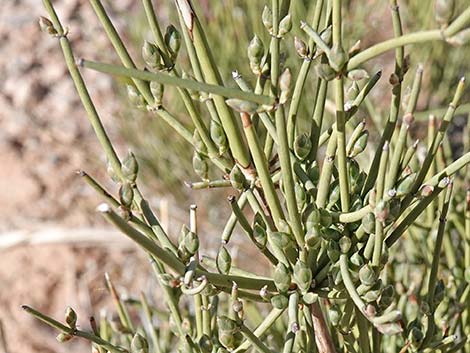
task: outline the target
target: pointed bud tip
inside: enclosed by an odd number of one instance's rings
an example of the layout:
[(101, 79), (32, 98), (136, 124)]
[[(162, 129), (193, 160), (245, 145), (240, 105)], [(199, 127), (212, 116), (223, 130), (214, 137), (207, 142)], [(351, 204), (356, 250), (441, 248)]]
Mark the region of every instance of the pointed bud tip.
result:
[(101, 203), (96, 209), (98, 212), (103, 213), (108, 213), (112, 210), (111, 209), (109, 205), (105, 203)]

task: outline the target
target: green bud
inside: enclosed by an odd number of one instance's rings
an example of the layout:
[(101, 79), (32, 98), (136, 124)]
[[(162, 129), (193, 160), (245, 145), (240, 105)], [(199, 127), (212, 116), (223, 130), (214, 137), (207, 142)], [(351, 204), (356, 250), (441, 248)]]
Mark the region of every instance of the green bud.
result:
[(208, 165), (207, 161), (203, 158), (201, 154), (196, 151), (195, 150), (192, 161), (193, 167), (193, 168), (196, 173), (201, 179), (206, 180), (208, 179)]
[(214, 120), (211, 121), (210, 130), (210, 134), (212, 139), (218, 147), (220, 155), (224, 154), (228, 149), (228, 141), (225, 133), (222, 127), (219, 123)]
[(52, 22), (48, 19), (48, 18), (41, 16), (39, 18), (39, 26), (42, 32), (49, 34), (54, 36), (58, 34), (54, 27)]
[(311, 140), (308, 134), (304, 133), (297, 136), (294, 142), (294, 151), (296, 156), (302, 161), (306, 159), (309, 154), (311, 150), (312, 146)]
[(258, 212), (256, 212), (254, 218), (253, 224), (255, 225), (259, 225), (260, 226), (265, 230), (267, 229), (266, 224), (264, 220), (262, 215)]
[(183, 242), (184, 246), (188, 253), (192, 256), (198, 251), (199, 247), (199, 239), (196, 233), (190, 231), (185, 234)]
[(70, 328), (75, 329), (76, 327), (77, 319), (77, 315), (75, 311), (70, 307), (67, 307), (65, 313), (65, 321)]
[(337, 45), (335, 45), (331, 50), (328, 57), (331, 68), (336, 72), (341, 72), (348, 60), (348, 55), (341, 46)]
[(255, 224), (253, 228), (253, 235), (254, 239), (256, 242), (257, 246), (261, 248), (265, 248), (267, 243), (267, 233), (265, 229), (260, 225), (259, 224)]
[(329, 25), (328, 27), (323, 30), (320, 34), (321, 39), (328, 45), (331, 45), (332, 37), (332, 25)]
[(320, 210), (314, 205), (310, 204), (307, 209), (303, 216), (304, 218), (305, 224), (307, 229), (310, 229), (316, 226), (318, 227), (320, 225), (320, 221), (321, 217), (320, 214)]
[(62, 332), (56, 336), (56, 340), (61, 343), (64, 343), (70, 341), (74, 337), (73, 335), (68, 333)]
[(376, 273), (372, 267), (368, 264), (365, 264), (359, 271), (359, 278), (362, 284), (367, 285), (365, 286), (370, 286), (374, 285), (377, 281), (378, 278)]
[(279, 262), (275, 269), (273, 279), (277, 289), (281, 292), (286, 292), (289, 290), (291, 283), (291, 276), (289, 271), (287, 267), (281, 262)]
[(305, 304), (310, 305), (318, 301), (318, 294), (312, 292), (308, 292), (303, 295), (302, 300)]
[(375, 221), (375, 217), (374, 213), (370, 212), (362, 219), (362, 224), (364, 231), (368, 234), (374, 234), (375, 232), (375, 227), (376, 223)]
[(293, 275), (293, 279), (301, 291), (303, 293), (307, 292), (310, 288), (312, 281), (312, 272), (310, 268), (303, 262), (299, 259), (294, 266)]
[(350, 159), (347, 163), (350, 186), (356, 184), (360, 174), (360, 169), (359, 165), (357, 161), (353, 159)]
[(148, 343), (146, 339), (143, 336), (138, 333), (136, 333), (133, 337), (131, 343), (131, 353), (148, 353), (149, 349)]
[(291, 246), (292, 244), (292, 239), (290, 235), (286, 233), (282, 232), (273, 232), (269, 234), (269, 240), (272, 244), (280, 249), (285, 249)]
[(232, 169), (230, 173), (230, 180), (232, 187), (238, 190), (243, 190), (247, 186), (247, 182), (245, 177), (243, 173), (240, 168), (236, 165), (232, 168)]
[(334, 263), (335, 263), (339, 260), (340, 254), (340, 249), (338, 243), (334, 241), (329, 241), (328, 243), (327, 252), (328, 258)]
[(330, 190), (328, 204), (329, 208), (338, 202), (340, 198), (340, 186), (338, 180), (335, 180), (330, 187)]
[(443, 281), (444, 280), (439, 280), (436, 284), (436, 286), (434, 290), (434, 300), (433, 304), (435, 308), (436, 307), (441, 303), (444, 298), (445, 294), (445, 285)]
[(262, 13), (262, 21), (266, 29), (267, 29), (269, 33), (272, 33), (273, 21), (273, 15), (271, 9), (267, 6), (265, 4), (265, 6)]
[(308, 230), (306, 234), (305, 239), (307, 246), (312, 247), (314, 247), (320, 241), (321, 233), (319, 226), (314, 226)]
[(325, 63), (320, 63), (314, 67), (318, 76), (322, 79), (328, 81), (332, 81), (336, 76), (336, 71), (331, 68), (329, 64)]
[(292, 27), (292, 19), (290, 14), (288, 14), (280, 21), (279, 26), (279, 30), (278, 34), (281, 38), (291, 31)]
[(328, 310), (328, 316), (331, 323), (334, 327), (337, 327), (339, 325), (342, 315), (340, 310), (338, 306), (336, 305), (332, 305)]
[(222, 246), (219, 250), (216, 260), (216, 263), (218, 271), (223, 274), (228, 274), (230, 271), (231, 267), (232, 259), (230, 254), (226, 248)]
[(135, 156), (132, 152), (129, 151), (129, 152), (122, 162), (121, 170), (123, 175), (126, 180), (132, 183), (136, 181), (138, 173), (139, 167), (137, 160)]
[(378, 289), (373, 289), (368, 291), (363, 295), (363, 299), (367, 302), (370, 303), (374, 302), (379, 298), (381, 293), (381, 289), (380, 288)]
[(304, 189), (302, 185), (298, 183), (296, 183), (295, 186), (295, 192), (298, 209), (301, 210), (303, 209), (305, 205), (307, 200), (307, 196)]
[(412, 327), (410, 331), (408, 336), (408, 340), (410, 341), (413, 347), (419, 347), (420, 344), (424, 338), (424, 334), (421, 329), (420, 329), (416, 327)]
[(315, 161), (312, 165), (308, 170), (307, 172), (311, 181), (316, 185), (318, 184), (320, 174), (320, 170), (317, 162)]
[(232, 98), (226, 100), (227, 105), (237, 112), (243, 113), (254, 114), (258, 110), (259, 106), (259, 105), (253, 102), (250, 102), (234, 98)]
[(455, 7), (455, 0), (436, 0), (434, 5), (435, 17), (436, 20), (441, 26), (446, 25), (451, 21), (454, 13)]
[(134, 195), (133, 187), (132, 187), (130, 183), (126, 182), (121, 185), (121, 186), (119, 190), (119, 196), (120, 202), (124, 207), (129, 208), (131, 207), (133, 201)]
[(343, 236), (339, 241), (339, 246), (342, 254), (347, 254), (349, 251), (351, 247), (351, 240), (349, 237)]
[(225, 348), (231, 350), (236, 347), (238, 343), (237, 334), (239, 331), (239, 325), (233, 320), (225, 316), (220, 316), (222, 317), (218, 317), (217, 322), (219, 330), (219, 340)]
[(150, 84), (150, 88), (152, 95), (154, 99), (155, 104), (157, 107), (161, 107), (162, 105), (163, 96), (164, 92), (164, 86), (161, 84), (155, 81), (151, 81)]
[(299, 37), (295, 36), (294, 39), (294, 46), (297, 53), (301, 58), (305, 58), (308, 56), (309, 52), (309, 50), (306, 43), (301, 39)]
[(152, 70), (160, 70), (164, 67), (163, 66), (161, 62), (161, 56), (159, 50), (157, 46), (147, 41), (144, 41), (144, 44), (142, 48), (142, 57), (147, 67)]
[(352, 267), (353, 270), (357, 270), (358, 269), (364, 265), (364, 258), (357, 252), (356, 252), (351, 256), (350, 260)]
[(400, 181), (397, 187), (396, 192), (396, 197), (401, 197), (411, 192), (413, 186), (416, 179), (417, 173), (413, 173), (408, 175)]
[(366, 129), (366, 131), (362, 132), (355, 143), (349, 156), (350, 158), (354, 158), (355, 157), (364, 151), (366, 147), (368, 142), (369, 133)]
[(250, 63), (250, 66), (254, 74), (259, 75), (261, 72), (261, 61), (264, 54), (264, 46), (260, 38), (259, 38), (256, 34), (250, 42), (247, 51), (248, 58)]
[(381, 222), (385, 222), (389, 216), (390, 214), (390, 202), (384, 200), (380, 200), (377, 204), (375, 208), (375, 215), (377, 220)]
[(127, 85), (127, 92), (129, 100), (133, 105), (139, 109), (145, 109), (146, 105), (145, 99), (143, 97), (138, 91), (135, 86), (131, 85)]
[(192, 140), (195, 150), (199, 153), (203, 155), (207, 155), (207, 147), (201, 137), (196, 128), (193, 133)]
[(276, 295), (271, 298), (271, 303), (274, 308), (281, 310), (287, 308), (288, 304), (288, 298), (284, 295), (278, 294), (280, 295)]
[(393, 286), (391, 285), (387, 285), (382, 291), (381, 296), (379, 302), (379, 307), (383, 310), (384, 310), (392, 304), (394, 299), (395, 291)]
[(173, 60), (175, 60), (177, 56), (181, 46), (181, 36), (179, 32), (174, 26), (170, 24), (166, 29), (165, 38), (164, 36), (165, 43), (170, 53)]
[(203, 353), (211, 353), (213, 349), (213, 345), (211, 340), (210, 337), (204, 334), (205, 335), (202, 335), (198, 342), (201, 349)]
[(320, 209), (320, 223), (323, 227), (328, 228), (331, 226), (333, 220), (331, 215), (329, 211), (325, 209)]
[(280, 97), (279, 100), (280, 104), (285, 104), (290, 97), (291, 91), (292, 74), (289, 68), (286, 68), (283, 72), (279, 78)]

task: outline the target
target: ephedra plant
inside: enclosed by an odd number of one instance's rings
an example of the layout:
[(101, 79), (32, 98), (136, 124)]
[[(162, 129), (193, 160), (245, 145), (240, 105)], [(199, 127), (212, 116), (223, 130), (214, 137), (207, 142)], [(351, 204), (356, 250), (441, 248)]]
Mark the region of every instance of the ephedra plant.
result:
[[(268, 44), (255, 35), (246, 53), (254, 77), (232, 73), (238, 89), (221, 81), (217, 60), (190, 0), (176, 0), (174, 9), (180, 17), (179, 30), (170, 25), (163, 34), (150, 0), (142, 1), (154, 39), (141, 47), (146, 68), (137, 68), (99, 0), (89, 0), (123, 65), (115, 65), (82, 59), (75, 61), (66, 32), (49, 0), (43, 0), (50, 19), (40, 18), (41, 28), (58, 39), (77, 91), (109, 162), (109, 173), (120, 189), (115, 197), (84, 171), (80, 174), (106, 201), (97, 208), (102, 215), (147, 253), (161, 290), (154, 295), (165, 303), (166, 311), (155, 310), (148, 292), (133, 302), (120, 297), (109, 278), (105, 281), (116, 304), (117, 320), (104, 316), (87, 331), (84, 321), (79, 327), (74, 310), (67, 308), (64, 324), (24, 305), (26, 311), (59, 331), (58, 341), (65, 342), (80, 336), (91, 341), (94, 352), (317, 352), (470, 352), (467, 337), (470, 333), (470, 196), (467, 166), (470, 162), (468, 127), (464, 154), (453, 161), (446, 134), (465, 90), (465, 79), (456, 80), (443, 115), (429, 118), (427, 142), (414, 141), (410, 135), (422, 82), (423, 68), (410, 68), (404, 47), (429, 41), (443, 41), (464, 44), (470, 33), (470, 7), (454, 16), (454, 1), (438, 0), (435, 5), (437, 28), (404, 35), (397, 0), (390, 1), (394, 37), (367, 48), (344, 41), (341, 0), (316, 0), (312, 23), (293, 23), (289, 13), (290, 1), (273, 0), (259, 16), (271, 38)], [(192, 189), (226, 188), (232, 196), (208, 207), (231, 207), (232, 213), (224, 227), (220, 227), (219, 250), (216, 259), (208, 257), (200, 246), (195, 205), (190, 208), (189, 227), (184, 226), (177, 237), (167, 234), (138, 187), (138, 163), (133, 153), (120, 160), (106, 133), (79, 70), (93, 70), (130, 79), (128, 90), (130, 102), (172, 126), (194, 149), (193, 168), (200, 180), (189, 184)], [(383, 131), (367, 131), (368, 121), (356, 117), (381, 76), (380, 72), (369, 74), (364, 68), (367, 62), (388, 51), (395, 51), (395, 69), (388, 79), (391, 92), (390, 111)], [(238, 267), (231, 253), (231, 236), (238, 223), (259, 256), (266, 258), (266, 268)], [(175, 87), (194, 125), (191, 131), (179, 122), (162, 96), (168, 87)], [(284, 67), (284, 46), (294, 45), (299, 57), (300, 68)], [(297, 123), (300, 100), (310, 102), (311, 113), (306, 130)], [(182, 43), (189, 58), (191, 75), (185, 74), (176, 61)], [(327, 99), (335, 101), (335, 120), (330, 123), (326, 117)], [(294, 25), (303, 32), (302, 38), (289, 36)], [(406, 75), (413, 77), (410, 90), (402, 86)], [(317, 81), (313, 92), (305, 89), (307, 80)], [(129, 315), (135, 306), (141, 309), (141, 316)], [(387, 92), (378, 92), (387, 100)]]

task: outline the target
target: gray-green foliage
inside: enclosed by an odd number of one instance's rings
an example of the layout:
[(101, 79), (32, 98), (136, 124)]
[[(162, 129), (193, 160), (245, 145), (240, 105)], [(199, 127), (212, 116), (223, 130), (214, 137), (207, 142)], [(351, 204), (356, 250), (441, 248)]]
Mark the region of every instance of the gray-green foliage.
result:
[[(469, 350), (470, 316), (470, 197), (468, 174), (463, 173), (470, 163), (468, 126), (465, 153), (453, 161), (446, 134), (466, 89), (464, 78), (454, 84), (442, 116), (429, 118), (427, 142), (419, 144), (410, 139), (419, 95), (423, 88), (423, 67), (410, 68), (403, 46), (430, 41), (455, 41), (470, 24), (470, 6), (454, 16), (454, 1), (438, 0), (436, 10), (439, 19), (432, 29), (404, 35), (396, 0), (390, 3), (395, 38), (361, 50), (359, 45), (347, 46), (343, 33), (342, 0), (317, 1), (310, 22), (296, 23), (289, 14), (291, 2), (274, 0), (262, 10), (261, 20), (269, 36), (252, 40), (246, 53), (252, 75), (232, 75), (239, 89), (225, 85), (217, 63), (217, 55), (207, 40), (204, 23), (200, 21), (189, 0), (177, 0), (175, 10), (179, 15), (180, 28), (170, 27), (163, 36), (150, 1), (143, 1), (155, 42), (143, 44), (146, 70), (137, 69), (99, 1), (89, 0), (122, 61), (120, 66), (80, 59), (79, 66), (132, 79), (129, 97), (137, 109), (145, 109), (173, 127), (194, 149), (192, 164), (201, 181), (190, 184), (195, 189), (224, 188), (234, 193), (229, 198), (232, 214), (221, 232), (221, 245), (216, 259), (207, 257), (200, 243), (195, 205), (191, 207), (189, 227), (183, 226), (176, 243), (165, 231), (138, 188), (138, 166), (132, 153), (121, 162), (113, 149), (81, 78), (65, 32), (49, 0), (43, 0), (51, 20), (41, 19), (42, 29), (59, 38), (72, 77), (109, 162), (112, 178), (121, 186), (118, 199), (112, 196), (87, 174), (84, 179), (106, 199), (97, 209), (106, 219), (146, 251), (167, 308), (162, 312), (150, 306), (146, 295), (133, 302), (123, 301), (107, 276), (107, 286), (116, 304), (117, 318), (104, 317), (91, 333), (77, 327), (75, 314), (68, 308), (64, 325), (25, 305), (23, 309), (60, 331), (58, 340), (64, 342), (77, 337), (88, 338), (99, 352), (240, 352), (251, 350), (266, 352), (420, 352)], [(368, 74), (366, 63), (387, 51), (395, 51), (396, 66), (382, 95), (391, 91), (388, 118), (380, 135), (369, 140), (369, 120), (357, 119), (358, 112), (373, 111), (367, 96), (376, 89), (382, 73)], [(239, 268), (230, 241), (237, 222), (255, 251), (265, 258), (270, 276), (262, 277), (249, 263)], [(175, 87), (193, 124), (191, 131), (181, 124), (161, 95), (164, 90), (156, 86)], [(294, 71), (287, 68), (284, 47), (295, 46), (301, 68)], [(183, 75), (177, 57), (181, 45), (186, 49), (193, 75)], [(310, 115), (304, 117), (305, 127), (297, 118), (301, 101), (310, 102)], [(142, 309), (142, 320), (131, 320), (131, 303)], [(305, 83), (310, 74), (317, 82), (313, 91)], [(333, 110), (334, 122), (325, 119), (327, 109)], [(406, 76), (412, 78), (410, 90), (403, 87)], [(294, 41), (289, 32), (299, 31), (299, 38)], [(223, 207), (225, 200), (207, 207)], [(154, 317), (163, 324), (155, 326)]]

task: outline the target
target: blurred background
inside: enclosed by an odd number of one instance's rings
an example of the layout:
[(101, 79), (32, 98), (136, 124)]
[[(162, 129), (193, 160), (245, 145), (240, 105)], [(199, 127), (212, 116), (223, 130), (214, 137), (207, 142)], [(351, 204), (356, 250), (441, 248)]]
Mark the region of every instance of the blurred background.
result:
[[(121, 236), (107, 226), (94, 211), (100, 200), (74, 172), (82, 168), (113, 192), (118, 192), (106, 173), (106, 163), (67, 73), (57, 41), (39, 31), (37, 18), (45, 13), (39, 0), (2, 0), (0, 4), (0, 320), (3, 333), (0, 337), (0, 352), (83, 352), (90, 348), (78, 340), (66, 345), (58, 345), (52, 331), (29, 318), (18, 308), (25, 302), (60, 319), (67, 305), (78, 309), (82, 327), (88, 328), (87, 317), (99, 314), (99, 309), (110, 307), (103, 280), (104, 273), (108, 271), (121, 292), (135, 297), (142, 290), (154, 290), (154, 284), (148, 282), (146, 258)], [(183, 183), (197, 179), (191, 167), (191, 150), (166, 124), (128, 105), (123, 83), (87, 70), (84, 75), (107, 130), (122, 157), (131, 148), (139, 160), (141, 168), (140, 184), (166, 226), (175, 234), (187, 217), (187, 208), (192, 203), (198, 203), (202, 239), (209, 246), (229, 215), (229, 206), (209, 210), (211, 200), (221, 196), (219, 191), (190, 191)], [(194, 2), (206, 25), (206, 31), (226, 81), (231, 86), (231, 71), (236, 69), (251, 79), (245, 48), (255, 32), (264, 39), (268, 37), (259, 18), (265, 1), (241, 0), (200, 0)], [(468, 46), (453, 49), (446, 43), (432, 43), (409, 49), (412, 71), (419, 61), (425, 65), (424, 86), (418, 109), (423, 112), (446, 105), (448, 92), (470, 67)], [(77, 56), (109, 62), (118, 61), (89, 4), (84, 0), (59, 0), (54, 2), (62, 22), (70, 29), (69, 36)], [(346, 29), (350, 47), (360, 38), (363, 48), (392, 35), (389, 0), (349, 0), (343, 13), (349, 18)], [(134, 0), (102, 1), (137, 62), (143, 40), (149, 35), (141, 3)], [(380, 127), (386, 119), (389, 87), (387, 80), (393, 68), (393, 52), (376, 59), (368, 69), (370, 73), (383, 68), (381, 84), (387, 95), (374, 95), (363, 116)], [(400, 2), (405, 31), (435, 28), (431, 2), (404, 0)], [(293, 51), (293, 35), (300, 35), (299, 22), (310, 18), (313, 0), (292, 1), (294, 28), (287, 41), (288, 63), (295, 75), (300, 63)], [(161, 25), (177, 24), (172, 0), (154, 0)], [(182, 122), (188, 122), (178, 98), (170, 92), (166, 96), (172, 111)], [(311, 109), (308, 100), (302, 102), (300, 119), (309, 119)], [(464, 120), (458, 117), (453, 132), (459, 142), (459, 127)], [(243, 253), (242, 237), (238, 237), (241, 257)], [(180, 57), (184, 67), (185, 52)]]

